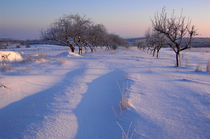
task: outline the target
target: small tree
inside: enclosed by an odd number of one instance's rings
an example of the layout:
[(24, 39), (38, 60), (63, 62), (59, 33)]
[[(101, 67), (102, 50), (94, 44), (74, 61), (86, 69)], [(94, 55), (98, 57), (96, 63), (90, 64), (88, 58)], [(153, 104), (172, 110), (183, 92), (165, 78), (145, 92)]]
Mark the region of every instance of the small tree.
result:
[[(154, 54), (155, 53), (156, 50), (156, 57), (159, 58), (159, 52), (162, 47), (164, 47), (167, 42), (167, 40), (166, 40), (164, 35), (157, 32), (155, 32), (154, 35), (155, 40), (156, 44), (154, 49), (153, 52)], [(153, 53), (153, 57), (154, 55)]]
[(137, 48), (141, 50), (142, 48), (144, 51), (146, 44), (145, 46), (145, 42), (143, 41), (139, 41), (137, 44)]
[(186, 20), (186, 17), (181, 15), (179, 16), (175, 16), (174, 11), (173, 13), (169, 18), (167, 14), (165, 8), (163, 8), (161, 13), (157, 13), (152, 21), (153, 29), (157, 32), (164, 35), (167, 39), (167, 45), (168, 45), (172, 48), (176, 55), (176, 66), (178, 67), (181, 65), (180, 52), (187, 49), (191, 47), (193, 37), (196, 35), (197, 35), (194, 25), (191, 26), (191, 22), (188, 20)]
[(150, 30), (147, 30), (145, 34), (145, 40), (147, 48), (151, 51), (152, 51), (154, 57), (156, 53), (156, 55), (157, 59), (159, 56), (159, 52), (162, 47), (166, 44), (166, 40), (164, 35), (160, 33), (155, 31), (151, 32)]
[(151, 30), (149, 28), (145, 33), (145, 44), (144, 49), (148, 48), (147, 49), (147, 50), (152, 51), (153, 51), (155, 45), (155, 41), (153, 37), (152, 36)]

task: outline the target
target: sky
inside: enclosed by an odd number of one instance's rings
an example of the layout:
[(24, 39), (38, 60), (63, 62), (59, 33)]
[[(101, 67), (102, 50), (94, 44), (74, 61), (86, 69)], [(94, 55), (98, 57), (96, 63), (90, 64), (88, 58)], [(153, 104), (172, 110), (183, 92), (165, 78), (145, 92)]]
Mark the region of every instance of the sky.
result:
[(84, 15), (89, 18), (95, 23), (104, 24), (108, 31), (108, 32), (117, 34), (124, 38), (140, 37), (144, 36), (146, 30), (151, 27), (151, 20), (156, 12), (161, 11), (162, 7), (166, 7), (167, 12), (170, 13), (174, 10), (178, 15), (183, 9), (183, 15), (190, 18), (192, 22), (196, 27), (200, 37), (210, 37), (210, 0), (0, 0), (0, 38), (25, 39), (40, 39), (40, 32), (48, 27), (60, 17), (70, 14), (77, 14)]

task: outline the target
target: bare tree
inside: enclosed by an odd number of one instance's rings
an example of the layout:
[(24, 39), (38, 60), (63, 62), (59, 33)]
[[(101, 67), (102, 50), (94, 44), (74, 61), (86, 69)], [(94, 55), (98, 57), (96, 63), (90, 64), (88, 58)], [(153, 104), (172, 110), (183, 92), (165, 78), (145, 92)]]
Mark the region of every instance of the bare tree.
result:
[(85, 17), (82, 17), (78, 15), (69, 15), (61, 18), (56, 22), (51, 25), (46, 31), (42, 32), (42, 35), (43, 39), (56, 41), (66, 46), (70, 47), (71, 51), (73, 52), (75, 51), (75, 47), (78, 46), (79, 48), (79, 54), (82, 54), (82, 48), (86, 48), (85, 49), (87, 53), (88, 46), (91, 50), (92, 53), (99, 46), (106, 46), (104, 45), (111, 46), (126, 44), (124, 40), (118, 36), (113, 34), (108, 34), (105, 27), (103, 25), (99, 24), (93, 24), (90, 20)]
[(148, 49), (149, 50), (153, 53), (153, 55), (154, 57), (156, 53), (156, 57), (159, 58), (159, 52), (161, 48), (165, 45), (166, 45), (167, 42), (164, 35), (160, 33), (155, 31), (151, 32), (150, 30), (147, 30), (145, 34), (145, 42)]
[[(155, 45), (153, 52), (154, 54), (156, 50), (156, 57), (159, 58), (159, 53), (160, 49), (166, 45), (167, 41), (165, 38), (166, 37), (162, 34), (157, 32), (156, 31), (153, 35), (155, 39), (156, 44)], [(152, 55), (155, 56), (155, 54)]]
[(91, 21), (90, 20), (85, 18), (78, 15), (69, 15), (61, 18), (56, 22), (52, 24), (50, 28), (49, 28), (44, 32), (42, 32), (42, 35), (43, 39), (49, 40), (53, 40), (57, 41), (62, 44), (67, 46), (70, 47), (71, 51), (74, 52), (76, 44), (77, 45), (78, 45), (81, 50), (81, 44), (80, 44), (83, 39), (83, 38), (85, 35), (86, 30), (88, 29), (91, 23)]
[(127, 45), (127, 42), (123, 39), (117, 35), (113, 34), (109, 34), (108, 37), (109, 42), (108, 43), (111, 48), (115, 50), (116, 48), (117, 50), (117, 47), (121, 45), (121, 46), (125, 45), (123, 46)]
[(76, 16), (72, 16), (72, 17), (74, 21), (73, 28), (74, 43), (79, 47), (79, 54), (82, 54), (82, 49), (84, 44), (86, 40), (86, 36), (89, 29), (92, 24), (92, 22), (84, 16), (85, 17), (78, 16), (80, 15), (74, 15)]
[(155, 45), (155, 41), (153, 37), (152, 38), (152, 33), (150, 29), (148, 29), (145, 33), (145, 46), (142, 48), (145, 49), (147, 48), (147, 50), (152, 51), (153, 51)]
[(176, 65), (177, 67), (181, 65), (180, 52), (187, 49), (191, 47), (192, 40), (195, 35), (197, 35), (194, 25), (191, 25), (191, 23), (189, 19), (188, 21), (184, 15), (183, 17), (181, 13), (180, 16), (175, 16), (174, 11), (173, 13), (169, 18), (167, 14), (165, 8), (163, 8), (161, 13), (157, 13), (152, 21), (153, 29), (157, 32), (164, 35), (167, 39), (167, 45), (168, 45), (172, 48), (176, 55)]
[(98, 24), (90, 26), (87, 37), (86, 39), (88, 43), (91, 43), (90, 48), (92, 53), (95, 49), (96, 52), (97, 47), (100, 46), (104, 46), (109, 47), (115, 49), (116, 49), (118, 45), (126, 45), (126, 41), (117, 35), (113, 34), (111, 34), (107, 33), (106, 28), (105, 29), (104, 25), (100, 24)]
[(141, 41), (137, 42), (137, 48), (141, 50), (144, 50), (146, 47), (145, 48), (146, 44), (145, 46), (145, 41)]
[(95, 48), (96, 51), (96, 49), (99, 45), (103, 45), (103, 40), (104, 40), (107, 33), (106, 28), (101, 24), (95, 24), (97, 25), (93, 25), (89, 28), (87, 38), (86, 40), (90, 43), (91, 43), (90, 48), (92, 53), (93, 52)]

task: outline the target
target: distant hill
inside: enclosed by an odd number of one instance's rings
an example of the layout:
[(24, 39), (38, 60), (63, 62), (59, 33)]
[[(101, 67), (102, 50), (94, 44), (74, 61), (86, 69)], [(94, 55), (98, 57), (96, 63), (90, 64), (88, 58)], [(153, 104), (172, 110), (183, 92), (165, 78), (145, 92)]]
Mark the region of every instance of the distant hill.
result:
[(193, 40), (192, 47), (210, 47), (210, 38), (194, 38)]
[[(59, 43), (55, 41), (51, 41), (39, 40), (20, 40), (4, 39), (0, 39), (0, 42), (5, 45), (16, 45), (18, 44), (23, 45), (27, 43), (32, 44), (52, 44), (59, 45)], [(193, 40), (192, 47), (210, 47), (210, 38), (201, 38), (197, 37), (199, 38), (194, 38)], [(137, 37), (135, 38), (130, 38), (124, 39), (131, 45), (135, 45), (140, 41), (142, 41), (146, 38), (142, 37)]]
[(134, 45), (138, 43), (140, 40), (144, 40), (146, 38), (142, 37), (137, 37), (139, 38), (129, 38), (125, 39), (130, 45)]
[(57, 45), (61, 45), (61, 44), (55, 41), (40, 40), (20, 40), (6, 39), (0, 39), (0, 43), (1, 41), (2, 45), (9, 46), (13, 45), (13, 46), (17, 45), (21, 45), (32, 44), (30, 45), (35, 44), (48, 44)]
[[(210, 47), (210, 38), (201, 38), (197, 37), (195, 38), (194, 38), (192, 43), (192, 47)], [(143, 40), (146, 38), (142, 37), (138, 37), (140, 38), (131, 38), (125, 39), (130, 45), (134, 45), (138, 43), (138, 42)]]

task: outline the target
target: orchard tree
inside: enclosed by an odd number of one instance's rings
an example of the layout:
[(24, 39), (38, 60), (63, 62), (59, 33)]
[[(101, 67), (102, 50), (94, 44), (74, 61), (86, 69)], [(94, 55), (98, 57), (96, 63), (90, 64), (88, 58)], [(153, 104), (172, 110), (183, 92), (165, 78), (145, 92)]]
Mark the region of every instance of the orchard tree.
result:
[(69, 15), (63, 17), (59, 19), (54, 23), (45, 31), (42, 32), (42, 35), (43, 39), (48, 40), (53, 40), (58, 42), (66, 46), (70, 47), (71, 51), (73, 52), (75, 51), (75, 47), (78, 46), (79, 48), (79, 54), (82, 54), (82, 48), (84, 47), (86, 52), (88, 51), (88, 47), (90, 48), (92, 53), (98, 46), (116, 46), (126, 44), (126, 42), (121, 38), (117, 35), (107, 33), (106, 29), (103, 25), (99, 24), (94, 24), (88, 19), (79, 15)]
[(167, 45), (168, 45), (172, 48), (176, 55), (176, 66), (178, 67), (181, 65), (180, 52), (187, 49), (191, 47), (193, 37), (197, 35), (194, 25), (191, 25), (191, 24), (190, 20), (187, 20), (186, 17), (181, 14), (179, 15), (181, 16), (176, 16), (174, 12), (173, 13), (171, 16), (168, 16), (166, 12), (165, 8), (163, 8), (161, 13), (157, 13), (152, 20), (153, 30), (165, 36), (167, 40)]
[(147, 30), (145, 34), (145, 39), (146, 47), (151, 51), (152, 51), (154, 57), (156, 53), (156, 57), (159, 58), (159, 52), (162, 47), (166, 45), (167, 42), (164, 35), (156, 31), (152, 31), (152, 32), (149, 30)]
[(167, 41), (165, 38), (166, 37), (162, 34), (157, 32), (154, 32), (153, 36), (155, 40), (156, 43), (155, 44), (153, 51), (153, 56), (155, 56), (154, 52), (155, 53), (156, 51), (156, 57), (159, 58), (159, 53), (160, 49), (166, 45)]
[(106, 27), (105, 29), (104, 25), (100, 24), (97, 24), (95, 25), (90, 26), (89, 31), (88, 29), (87, 40), (90, 44), (91, 42), (91, 44), (90, 48), (92, 53), (94, 50), (94, 48), (96, 52), (96, 50), (99, 45), (103, 45), (103, 40), (104, 42), (105, 37), (107, 34)]
[(153, 51), (153, 49), (155, 45), (155, 41), (153, 37), (152, 36), (151, 30), (148, 29), (145, 33), (145, 45), (144, 49), (147, 48), (147, 50), (152, 51)]
[(115, 48), (116, 50), (118, 46), (128, 45), (127, 44), (127, 42), (119, 36), (114, 34), (108, 34), (108, 45), (110, 48), (115, 50)]
[(141, 50), (143, 50), (147, 47), (144, 46), (146, 46), (144, 41), (140, 41), (138, 42), (137, 43), (137, 48)]
[(48, 40), (53, 40), (58, 42), (69, 47), (73, 53), (75, 50), (75, 46), (78, 45), (81, 50), (81, 40), (83, 40), (85, 33), (89, 27), (91, 23), (91, 21), (90, 20), (85, 18), (86, 17), (80, 17), (82, 16), (75, 14), (77, 15), (71, 15), (65, 16), (59, 19), (58, 20), (58, 21), (52, 24), (46, 31), (42, 32), (42, 35), (43, 39)]

